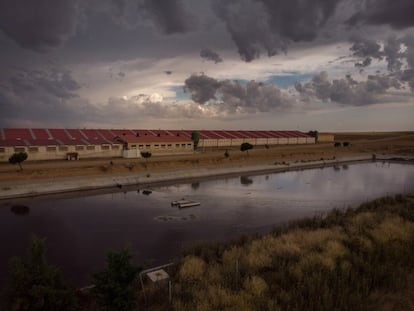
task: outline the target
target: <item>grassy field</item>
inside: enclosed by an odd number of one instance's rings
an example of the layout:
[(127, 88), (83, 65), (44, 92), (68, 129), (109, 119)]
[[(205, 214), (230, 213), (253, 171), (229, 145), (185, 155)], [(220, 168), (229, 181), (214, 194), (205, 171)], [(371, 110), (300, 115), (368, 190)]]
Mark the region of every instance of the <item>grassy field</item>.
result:
[(145, 296), (140, 292), (140, 305), (152, 310), (168, 310), (171, 306), (176, 310), (414, 310), (414, 197), (397, 195), (376, 200), (362, 205), (358, 209), (334, 210), (325, 217), (317, 217), (296, 222), (284, 227), (276, 227), (272, 233), (254, 237), (246, 237), (234, 242), (197, 246), (190, 250), (180, 259), (179, 263), (171, 273), (172, 277), (172, 304), (168, 304), (168, 292), (166, 286), (156, 286), (146, 289)]
[(46, 178), (56, 178), (70, 176), (80, 176), (130, 173), (146, 171), (153, 171), (185, 167), (195, 167), (225, 165), (236, 165), (266, 163), (271, 163), (278, 161), (312, 160), (317, 159), (370, 154), (374, 153), (385, 154), (414, 155), (414, 133), (410, 132), (376, 133), (336, 133), (336, 142), (350, 142), (350, 147), (335, 147), (331, 144), (302, 145), (259, 147), (249, 151), (249, 155), (236, 149), (228, 149), (229, 157), (224, 156), (226, 149), (201, 151), (190, 155), (163, 156), (153, 157), (149, 159), (124, 159), (120, 158), (110, 159), (82, 159), (78, 161), (42, 161), (34, 162), (28, 161), (23, 164), (24, 170), (20, 172), (17, 166), (13, 166), (8, 163), (0, 163), (0, 181), (27, 180)]

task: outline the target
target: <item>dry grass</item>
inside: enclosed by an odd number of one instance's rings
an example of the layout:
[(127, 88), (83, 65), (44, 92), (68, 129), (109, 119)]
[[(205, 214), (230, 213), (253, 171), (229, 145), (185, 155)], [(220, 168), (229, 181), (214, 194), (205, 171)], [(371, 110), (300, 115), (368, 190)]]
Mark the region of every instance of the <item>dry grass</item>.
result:
[[(180, 265), (179, 274), (180, 281), (176, 282), (174, 306), (179, 310), (412, 310), (414, 305), (414, 205), (410, 199), (399, 196), (377, 200), (363, 205), (358, 210), (334, 211), (324, 218), (315, 218), (294, 223), (273, 233), (252, 239), (243, 240), (235, 244), (206, 246), (203, 251), (198, 250), (192, 255), (185, 257)], [(182, 270), (191, 271), (185, 275), (197, 275), (189, 287), (182, 284)]]

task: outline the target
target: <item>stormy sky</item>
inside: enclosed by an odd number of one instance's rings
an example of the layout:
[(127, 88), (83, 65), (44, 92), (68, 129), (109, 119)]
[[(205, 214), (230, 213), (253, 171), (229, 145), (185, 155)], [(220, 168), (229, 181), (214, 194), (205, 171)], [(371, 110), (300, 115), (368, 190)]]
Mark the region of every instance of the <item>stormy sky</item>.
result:
[(0, 127), (38, 127), (204, 129), (248, 129), (345, 131), (354, 130), (414, 130), (414, 1), (409, 0), (110, 0), (0, 0)]

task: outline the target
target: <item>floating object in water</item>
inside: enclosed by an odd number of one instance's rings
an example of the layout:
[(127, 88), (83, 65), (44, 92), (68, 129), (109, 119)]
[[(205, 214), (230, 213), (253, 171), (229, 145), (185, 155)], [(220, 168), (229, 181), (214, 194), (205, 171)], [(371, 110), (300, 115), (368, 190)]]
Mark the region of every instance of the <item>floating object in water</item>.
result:
[(147, 195), (151, 194), (153, 192), (150, 190), (144, 190), (143, 189), (142, 194)]
[(179, 208), (183, 208), (197, 206), (201, 204), (202, 203), (194, 201), (188, 200), (183, 199), (181, 200), (171, 202), (171, 206), (177, 206)]

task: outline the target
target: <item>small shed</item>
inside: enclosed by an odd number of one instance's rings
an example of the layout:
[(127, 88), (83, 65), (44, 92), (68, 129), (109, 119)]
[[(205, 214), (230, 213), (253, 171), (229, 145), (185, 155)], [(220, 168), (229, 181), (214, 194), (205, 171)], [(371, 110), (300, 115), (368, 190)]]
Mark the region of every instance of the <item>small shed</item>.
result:
[(332, 133), (318, 133), (317, 136), (317, 142), (320, 143), (333, 143), (335, 138), (335, 135)]

